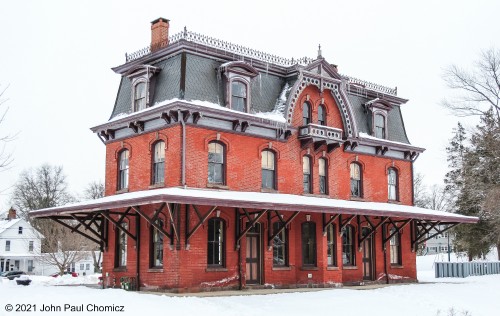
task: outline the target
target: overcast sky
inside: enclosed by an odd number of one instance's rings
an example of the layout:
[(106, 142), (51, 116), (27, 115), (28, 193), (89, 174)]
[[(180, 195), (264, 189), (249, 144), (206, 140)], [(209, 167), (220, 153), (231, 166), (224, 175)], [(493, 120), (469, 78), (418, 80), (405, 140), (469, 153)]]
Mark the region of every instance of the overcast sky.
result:
[(150, 22), (158, 17), (168, 18), (171, 22), (170, 35), (179, 32), (184, 26), (193, 31), (285, 57), (316, 57), (319, 42), (327, 62), (338, 64), (341, 73), (392, 87), (398, 86), (398, 96), (411, 100), (402, 107), (407, 132), (412, 144), (428, 148), (416, 161), (416, 169), (425, 175), (427, 184), (441, 183), (447, 167), (444, 149), (459, 118), (452, 116), (439, 106), (440, 100), (450, 94), (441, 77), (444, 68), (451, 64), (470, 66), (482, 50), (492, 47), (500, 48), (499, 1), (216, 1), (10, 1), (2, 3), (0, 10), (0, 90), (10, 84), (4, 96), (9, 100), (3, 105), (9, 107), (7, 117), (0, 127), (0, 135), (18, 133), (16, 139), (7, 146), (14, 159), (10, 169), (0, 173), (0, 211), (7, 209), (10, 190), (22, 170), (46, 163), (63, 166), (72, 192), (81, 193), (88, 182), (104, 179), (105, 147), (89, 128), (107, 120), (112, 111), (120, 79), (110, 68), (124, 63), (124, 54), (150, 45)]

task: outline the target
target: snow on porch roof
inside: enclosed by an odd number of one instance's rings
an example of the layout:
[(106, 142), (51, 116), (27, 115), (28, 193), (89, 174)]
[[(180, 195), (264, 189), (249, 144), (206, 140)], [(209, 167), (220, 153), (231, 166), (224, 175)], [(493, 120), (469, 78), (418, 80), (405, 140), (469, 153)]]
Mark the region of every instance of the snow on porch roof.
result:
[(163, 202), (214, 206), (254, 208), (287, 211), (320, 212), (359, 215), (384, 216), (433, 220), (454, 223), (476, 223), (478, 218), (405, 205), (375, 202), (350, 201), (327, 198), (276, 193), (242, 192), (237, 191), (184, 188), (176, 187), (133, 192), (109, 196), (94, 200), (89, 200), (62, 206), (31, 211), (30, 216), (38, 218), (76, 213), (96, 211), (159, 203)]

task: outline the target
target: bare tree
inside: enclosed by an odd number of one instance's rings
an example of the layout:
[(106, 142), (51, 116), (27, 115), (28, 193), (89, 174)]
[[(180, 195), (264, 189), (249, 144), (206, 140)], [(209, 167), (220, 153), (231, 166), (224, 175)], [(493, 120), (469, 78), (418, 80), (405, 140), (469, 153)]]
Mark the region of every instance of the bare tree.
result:
[(430, 188), (430, 192), (428, 196), (428, 208), (435, 210), (444, 211), (449, 211), (452, 204), (452, 200), (449, 194), (443, 186), (434, 185)]
[(16, 205), (24, 218), (30, 221), (34, 228), (42, 235), (42, 253), (39, 257), (41, 261), (54, 266), (58, 268), (61, 273), (72, 263), (88, 256), (88, 252), (94, 249), (95, 245), (84, 237), (50, 220), (36, 219), (29, 218), (29, 211), (63, 205), (75, 200), (67, 191), (66, 177), (61, 166), (53, 166), (45, 164), (35, 169), (26, 170), (22, 172), (18, 181), (15, 185), (11, 200), (14, 205)]
[(428, 207), (429, 203), (429, 199), (428, 195), (426, 191), (426, 188), (423, 182), (424, 176), (420, 173), (416, 173), (413, 180), (414, 203), (415, 206), (424, 208)]
[(21, 213), (22, 218), (29, 220), (28, 212), (34, 210), (45, 208), (54, 207), (66, 204), (75, 200), (67, 191), (67, 186), (66, 179), (61, 166), (53, 166), (46, 164), (34, 169), (24, 170), (21, 174), (18, 181), (14, 186), (12, 198), (12, 204), (16, 205)]
[[(11, 153), (8, 153), (6, 149), (6, 144), (10, 141), (15, 137), (7, 133), (0, 133), (0, 170), (6, 168), (12, 161), (12, 157)], [(3, 96), (8, 86), (5, 88), (0, 90), (0, 127), (4, 120), (8, 111), (8, 108), (2, 109), (3, 104), (8, 100), (3, 98)]]
[(104, 197), (104, 192), (105, 188), (103, 183), (101, 182), (103, 181), (94, 181), (90, 183), (89, 183), (86, 188), (85, 188), (83, 197), (86, 199), (96, 199)]
[(456, 65), (449, 66), (445, 71), (443, 77), (450, 88), (457, 91), (457, 95), (453, 98), (444, 100), (442, 104), (451, 110), (456, 116), (461, 116), (484, 115), (490, 109), (494, 110), (498, 119), (500, 119), (500, 51), (493, 48), (482, 52), (480, 58), (476, 61), (472, 70), (466, 70)]
[(69, 229), (61, 225), (56, 224), (50, 220), (46, 219), (40, 219), (35, 222), (37, 231), (41, 234), (43, 239), (41, 251), (38, 255), (38, 261), (45, 264), (56, 267), (61, 275), (73, 263), (81, 260), (87, 257), (92, 252), (94, 245), (88, 241), (85, 237), (73, 232)]

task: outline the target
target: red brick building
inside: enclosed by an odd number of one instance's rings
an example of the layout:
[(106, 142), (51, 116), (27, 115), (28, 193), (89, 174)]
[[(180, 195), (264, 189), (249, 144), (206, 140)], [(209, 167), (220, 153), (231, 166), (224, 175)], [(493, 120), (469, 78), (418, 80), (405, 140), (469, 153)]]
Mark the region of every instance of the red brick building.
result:
[(413, 162), (424, 149), (411, 145), (406, 135), (400, 108), (408, 101), (396, 95), (396, 90), (343, 75), (319, 53), (316, 59), (286, 59), (187, 31), (168, 37), (169, 21), (161, 18), (152, 22), (151, 46), (126, 56), (126, 63), (112, 69), (122, 78), (110, 121), (92, 128), (106, 146), (106, 198), (32, 212), (33, 216), (50, 218), (97, 242), (104, 252), (103, 271), (109, 285), (119, 285), (121, 278), (130, 277), (142, 288), (185, 291), (256, 286), (294, 287), (311, 286), (332, 286), (378, 282), (416, 281), (415, 249), (429, 237), (429, 231), (441, 233), (459, 223), (478, 221), (474, 218), (413, 207)]

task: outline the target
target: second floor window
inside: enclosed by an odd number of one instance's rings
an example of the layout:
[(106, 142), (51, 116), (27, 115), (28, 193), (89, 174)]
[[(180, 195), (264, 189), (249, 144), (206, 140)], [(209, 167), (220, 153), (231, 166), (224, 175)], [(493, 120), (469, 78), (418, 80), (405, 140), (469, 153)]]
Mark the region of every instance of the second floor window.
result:
[(11, 247), (11, 241), (9, 240), (7, 240), (5, 246), (5, 251), (10, 251)]
[(321, 157), (318, 161), (319, 173), (319, 189), (321, 194), (327, 194), (327, 166), (326, 159), (322, 158)]
[(262, 153), (262, 158), (261, 162), (262, 170), (262, 188), (270, 189), (274, 189), (276, 188), (275, 183), (275, 155), (272, 151), (268, 150), (264, 150)]
[(383, 115), (379, 114), (375, 114), (374, 121), (374, 136), (378, 138), (385, 139), (386, 137), (385, 117)]
[(396, 169), (392, 168), (388, 168), (388, 199), (394, 201), (398, 200), (398, 177)]
[(29, 241), (29, 250), (28, 248), (29, 252), (33, 252), (34, 250), (34, 241)]
[(233, 81), (231, 85), (231, 92), (232, 96), (231, 101), (231, 109), (242, 112), (247, 112), (247, 85), (242, 82), (238, 81)]
[(342, 259), (343, 265), (348, 266), (353, 266), (355, 265), (354, 234), (354, 230), (353, 226), (349, 225), (348, 225), (344, 228), (343, 228), (341, 233), (342, 237)]
[(224, 238), (225, 240), (224, 231), (224, 221), (219, 218), (213, 218), (208, 221), (208, 234), (207, 265), (212, 266), (218, 266), (223, 267), (225, 264), (225, 251)]
[(306, 125), (310, 123), (311, 121), (311, 115), (310, 106), (308, 102), (304, 102), (303, 107), (303, 125)]
[(362, 197), (362, 181), (361, 168), (359, 164), (355, 163), (351, 163), (350, 166), (350, 176), (351, 196), (354, 197)]
[(152, 184), (163, 184), (164, 182), (165, 166), (165, 142), (161, 141), (159, 141), (154, 145), (153, 156), (153, 179)]
[(319, 105), (318, 110), (318, 125), (326, 125), (326, 114), (324, 105)]
[(311, 178), (311, 160), (309, 156), (303, 156), (303, 189), (304, 193), (312, 193)]
[(134, 89), (134, 111), (138, 111), (142, 110), (146, 108), (146, 84), (145, 82), (141, 82), (137, 84), (136, 84)]
[(118, 190), (128, 189), (129, 168), (129, 151), (127, 150), (123, 150), (119, 155), (119, 161), (118, 165), (119, 169), (118, 176)]
[(209, 143), (208, 148), (208, 182), (216, 184), (225, 184), (224, 171), (224, 159), (225, 161), (224, 147), (221, 143), (213, 141)]
[(302, 250), (303, 266), (316, 266), (316, 227), (314, 222), (303, 222), (302, 225)]

